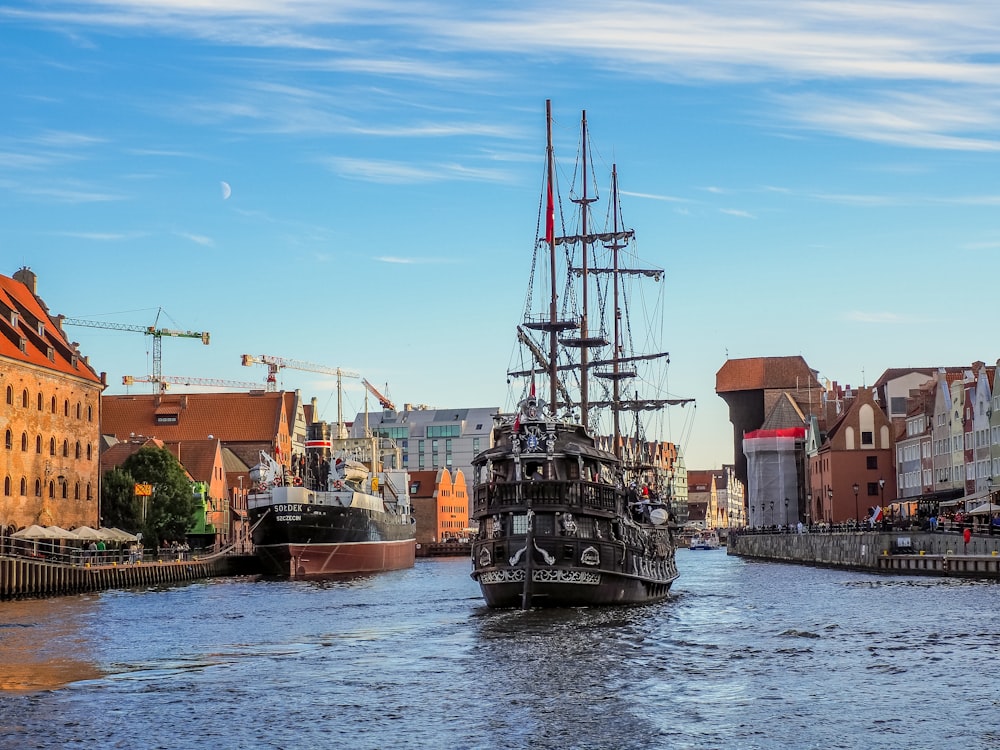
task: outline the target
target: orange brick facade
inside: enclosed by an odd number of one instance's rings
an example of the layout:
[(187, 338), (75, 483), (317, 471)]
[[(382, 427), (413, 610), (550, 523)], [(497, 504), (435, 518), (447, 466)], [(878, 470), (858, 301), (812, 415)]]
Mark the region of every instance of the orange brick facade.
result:
[(58, 373), (53, 373), (34, 367), (0, 361), (0, 417), (3, 421), (4, 441), (1, 449), (4, 455), (3, 502), (0, 524), (17, 528), (32, 524), (61, 526), (98, 525), (100, 408), (100, 393), (102, 386), (87, 382), (76, 382)]

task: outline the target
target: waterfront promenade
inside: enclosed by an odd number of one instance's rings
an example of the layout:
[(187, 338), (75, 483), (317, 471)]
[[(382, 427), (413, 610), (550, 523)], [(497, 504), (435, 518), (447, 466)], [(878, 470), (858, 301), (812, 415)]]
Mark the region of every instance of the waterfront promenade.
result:
[(794, 529), (783, 531), (742, 530), (731, 534), (727, 548), (728, 554), (748, 558), (889, 573), (1000, 579), (1000, 535), (972, 534), (967, 543), (962, 531), (937, 532), (917, 531), (862, 530), (845, 528), (841, 530), (806, 531), (800, 532)]
[(222, 552), (203, 556), (193, 554), (188, 560), (180, 557), (139, 559), (130, 562), (128, 556), (106, 556), (95, 561), (71, 561), (43, 559), (15, 554), (0, 556), (0, 599), (58, 596), (112, 589), (122, 589), (155, 585), (254, 571), (246, 556)]

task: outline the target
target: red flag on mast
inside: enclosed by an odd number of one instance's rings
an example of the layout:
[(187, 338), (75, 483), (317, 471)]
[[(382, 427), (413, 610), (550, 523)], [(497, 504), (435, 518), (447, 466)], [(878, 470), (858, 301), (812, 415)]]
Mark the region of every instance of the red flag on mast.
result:
[(553, 190), (551, 180), (549, 180), (547, 186), (546, 226), (546, 234), (545, 238), (547, 243), (551, 245), (554, 240), (554, 205)]

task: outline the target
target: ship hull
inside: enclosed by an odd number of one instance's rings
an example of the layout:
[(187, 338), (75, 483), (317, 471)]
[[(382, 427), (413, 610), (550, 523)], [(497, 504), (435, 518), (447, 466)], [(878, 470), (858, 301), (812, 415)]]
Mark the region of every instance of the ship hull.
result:
[(382, 510), (382, 500), (362, 493), (343, 492), (339, 493), (314, 491), (298, 487), (278, 487), (269, 492), (248, 497), (248, 512), (253, 534), (254, 547), (267, 575), (308, 578), (354, 573), (378, 572), (413, 567), (415, 560), (415, 528), (412, 519)]
[(412, 539), (395, 542), (366, 542), (257, 545), (256, 552), (268, 575), (299, 579), (327, 577), (342, 574), (378, 572), (411, 568), (415, 562), (415, 545)]
[(666, 530), (641, 530), (634, 526), (636, 534), (645, 534), (647, 554), (641, 547), (610, 540), (585, 539), (562, 536), (531, 538), (534, 554), (528, 559), (526, 538), (522, 536), (500, 536), (477, 541), (472, 548), (473, 572), (487, 606), (494, 608), (527, 608), (576, 607), (647, 604), (668, 598), (672, 584), (678, 576), (671, 544)]
[(478, 575), (482, 595), (489, 608), (550, 608), (555, 607), (624, 606), (652, 603), (668, 598), (673, 579), (655, 581), (606, 572), (565, 568), (532, 571), (532, 583), (525, 597), (525, 570), (508, 570), (480, 571)]

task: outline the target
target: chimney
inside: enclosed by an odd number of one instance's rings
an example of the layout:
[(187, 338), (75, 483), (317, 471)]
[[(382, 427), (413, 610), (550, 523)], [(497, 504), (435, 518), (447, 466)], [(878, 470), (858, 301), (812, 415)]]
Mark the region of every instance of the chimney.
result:
[(23, 266), (18, 271), (14, 273), (12, 278), (26, 286), (33, 296), (36, 296), (37, 288), (37, 277), (27, 266)]

